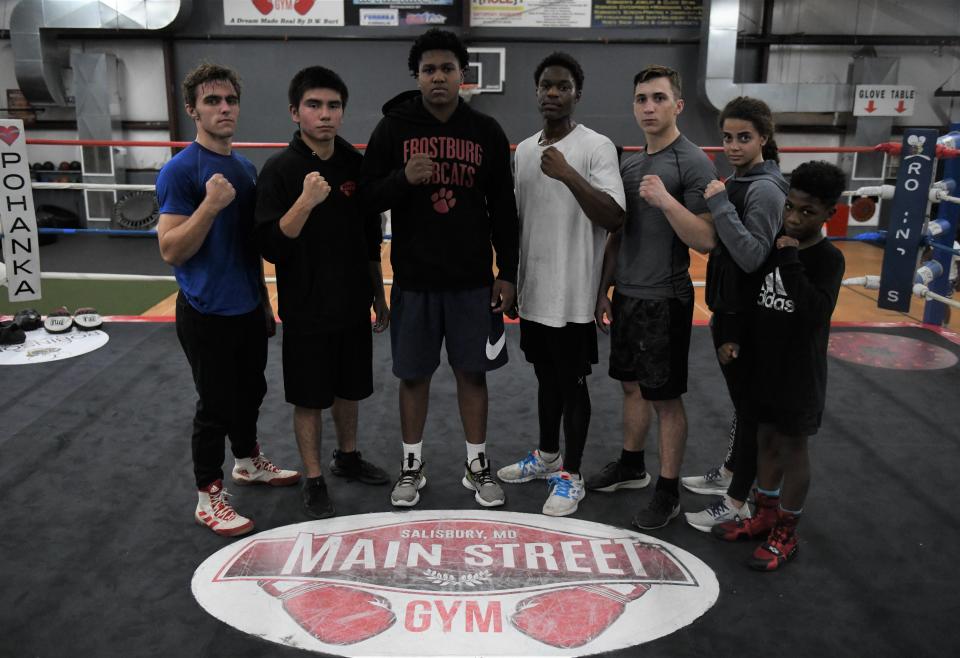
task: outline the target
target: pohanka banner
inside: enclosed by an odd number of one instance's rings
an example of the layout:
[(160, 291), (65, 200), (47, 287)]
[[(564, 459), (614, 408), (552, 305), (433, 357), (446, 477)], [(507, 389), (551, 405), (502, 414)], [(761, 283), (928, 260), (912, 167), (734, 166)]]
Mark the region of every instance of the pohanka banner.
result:
[(3, 235), (2, 244), (5, 268), (9, 302), (23, 302), (41, 299), (41, 274), (39, 256), (39, 243), (23, 122), (17, 119), (0, 119), (0, 223)]

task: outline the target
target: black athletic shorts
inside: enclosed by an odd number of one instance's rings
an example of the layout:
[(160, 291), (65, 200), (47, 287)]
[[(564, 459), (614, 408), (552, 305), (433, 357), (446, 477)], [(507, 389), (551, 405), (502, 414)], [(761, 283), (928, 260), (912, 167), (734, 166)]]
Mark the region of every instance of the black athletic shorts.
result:
[(401, 290), (394, 286), (391, 291), (391, 319), (390, 330), (394, 375), (401, 379), (420, 379), (431, 375), (439, 366), (441, 345), (445, 342), (448, 362), (454, 369), (465, 372), (484, 372), (496, 369), (506, 364), (508, 359), (502, 313), (492, 313), (490, 303), (491, 287), (458, 291), (415, 291)]
[(622, 295), (615, 291), (613, 298), (613, 315), (611, 326), (610, 376), (617, 380), (638, 382), (643, 398), (649, 400), (669, 400), (678, 398), (687, 391), (688, 356), (693, 314), (693, 300), (686, 301), (678, 299), (646, 300)]
[(325, 409), (332, 406), (335, 397), (347, 400), (359, 400), (369, 397), (373, 393), (372, 372), (372, 330), (368, 318), (344, 330), (327, 333), (300, 333), (283, 325), (282, 354), (285, 401), (297, 406), (313, 409)]
[(562, 327), (552, 327), (520, 318), (521, 341), (520, 345), (527, 361), (533, 364), (549, 364), (554, 366), (558, 372), (574, 377), (579, 377), (591, 374), (592, 370), (591, 365), (598, 363), (598, 350), (597, 331), (595, 323), (568, 323)]
[(790, 436), (804, 436), (809, 437), (817, 434), (822, 421), (822, 412), (814, 409), (783, 409), (755, 402), (747, 402), (744, 414), (760, 423), (773, 425), (778, 432)]

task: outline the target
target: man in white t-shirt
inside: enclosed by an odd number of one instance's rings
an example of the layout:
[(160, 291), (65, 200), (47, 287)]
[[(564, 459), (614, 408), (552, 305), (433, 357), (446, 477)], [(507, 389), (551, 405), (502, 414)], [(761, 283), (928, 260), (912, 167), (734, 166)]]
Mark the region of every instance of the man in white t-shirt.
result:
[[(590, 417), (590, 400), (585, 378), (598, 361), (594, 306), (607, 233), (621, 227), (626, 203), (616, 150), (611, 140), (573, 121), (572, 114), (582, 92), (584, 76), (579, 63), (570, 55), (557, 52), (544, 59), (535, 70), (536, 95), (544, 129), (520, 143), (516, 152), (516, 191), (521, 227), (518, 299), (521, 328), (521, 347), (528, 362), (533, 364), (538, 381), (539, 447), (519, 461), (498, 470), (500, 480), (517, 484), (538, 478), (547, 478), (549, 493), (542, 512), (556, 517), (572, 514), (585, 494), (580, 468)], [(561, 423), (565, 439), (565, 456), (561, 459), (559, 443)]]

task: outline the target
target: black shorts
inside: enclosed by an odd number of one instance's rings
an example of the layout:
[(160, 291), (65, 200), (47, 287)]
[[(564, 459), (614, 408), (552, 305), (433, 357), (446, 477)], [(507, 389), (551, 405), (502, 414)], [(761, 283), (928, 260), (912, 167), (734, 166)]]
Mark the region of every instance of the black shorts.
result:
[(639, 384), (643, 398), (649, 400), (669, 400), (678, 398), (687, 391), (688, 355), (692, 328), (693, 300), (668, 299), (664, 300), (645, 300), (622, 295), (615, 291), (613, 298), (613, 315), (611, 326), (610, 377), (622, 381), (635, 381)]
[(809, 437), (817, 434), (822, 421), (822, 411), (811, 409), (782, 409), (767, 405), (755, 403), (747, 403), (745, 415), (759, 423), (773, 425), (778, 432), (790, 436), (804, 436)]
[(568, 323), (562, 327), (552, 327), (520, 318), (521, 340), (520, 345), (527, 361), (533, 364), (548, 364), (554, 366), (557, 372), (574, 377), (589, 375), (592, 371), (591, 365), (598, 363), (598, 351), (597, 330), (594, 323)]
[(508, 360), (502, 313), (492, 313), (490, 303), (491, 287), (458, 291), (415, 291), (401, 290), (394, 286), (391, 291), (391, 319), (390, 330), (394, 375), (405, 380), (420, 379), (431, 375), (439, 367), (441, 346), (445, 341), (448, 362), (454, 369), (464, 372), (486, 372), (503, 366)]
[(369, 320), (365, 319), (356, 325), (340, 331), (325, 333), (300, 333), (284, 325), (282, 345), (283, 378), (286, 401), (296, 406), (313, 409), (325, 409), (332, 406), (335, 397), (347, 400), (359, 400), (369, 397), (373, 393), (372, 372), (372, 332)]

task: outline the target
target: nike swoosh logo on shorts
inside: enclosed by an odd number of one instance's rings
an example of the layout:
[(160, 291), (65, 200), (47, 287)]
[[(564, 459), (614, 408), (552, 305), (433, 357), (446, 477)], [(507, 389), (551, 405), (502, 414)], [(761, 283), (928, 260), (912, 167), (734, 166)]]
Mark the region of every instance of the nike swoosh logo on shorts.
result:
[(485, 348), (487, 358), (492, 361), (498, 358), (505, 345), (505, 333), (500, 335), (500, 337), (495, 344), (491, 344), (488, 337)]

